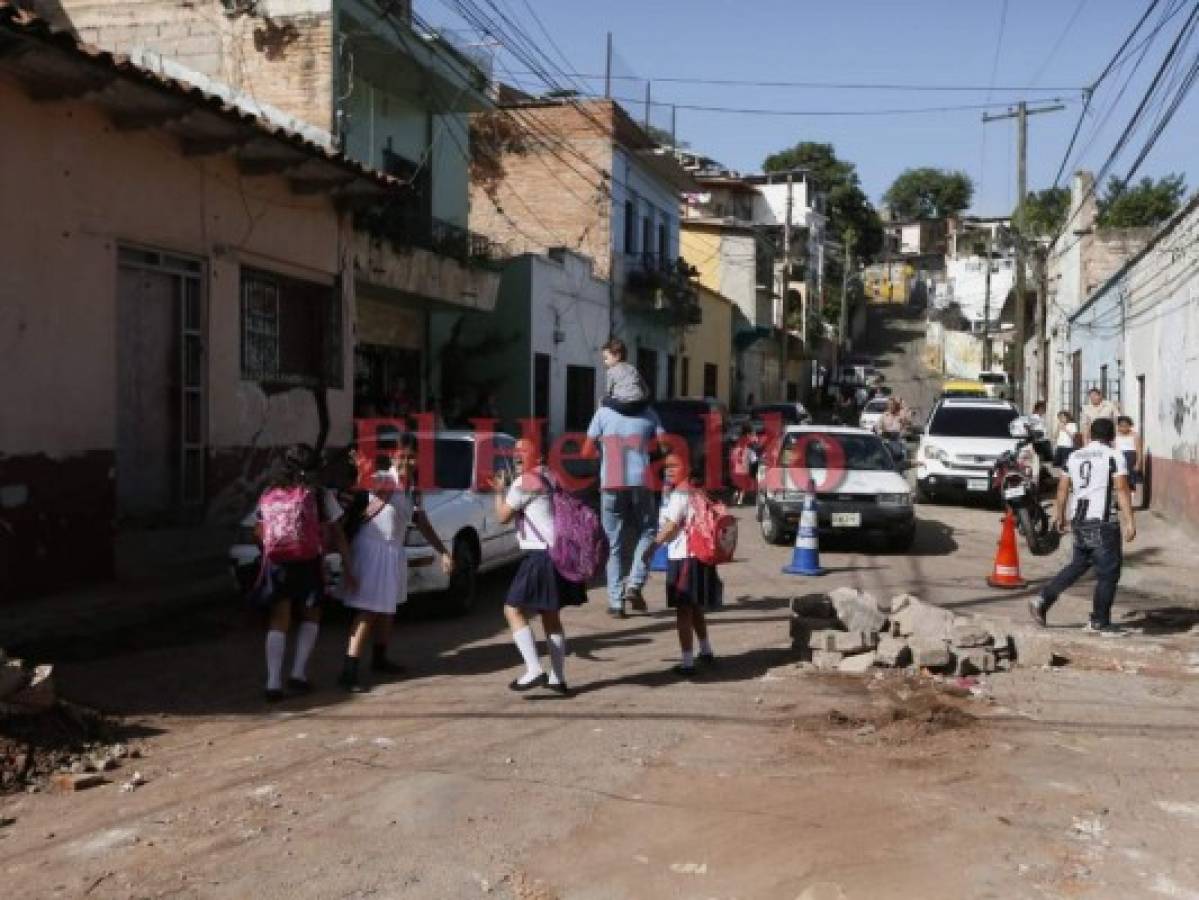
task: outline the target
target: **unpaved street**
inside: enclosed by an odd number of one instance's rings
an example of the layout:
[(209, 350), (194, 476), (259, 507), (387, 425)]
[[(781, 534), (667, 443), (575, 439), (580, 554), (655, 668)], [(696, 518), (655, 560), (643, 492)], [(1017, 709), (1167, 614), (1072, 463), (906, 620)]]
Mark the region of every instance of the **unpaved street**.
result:
[[(413, 674), (352, 699), (331, 689), (344, 641), (345, 621), (333, 621), (322, 633), (313, 675), (324, 691), (268, 709), (260, 700), (261, 630), (231, 601), (201, 604), (141, 635), (98, 630), (65, 644), (58, 675), (64, 696), (124, 716), (143, 759), (127, 761), (108, 784), (72, 795), (22, 794), (1, 799), (0, 862), (4, 897), (139, 897), (686, 898), (1199, 897), (1199, 767), (1194, 758), (1199, 689), (1193, 591), (1186, 586), (1186, 544), (1164, 523), (1145, 516), (1116, 612), (1140, 633), (1117, 642), (1080, 635), (1088, 604), (1086, 582), (1054, 609), (1055, 648), (1069, 663), (1053, 669), (1020, 669), (983, 679), (975, 696), (919, 675), (825, 676), (797, 668), (788, 633), (788, 597), (847, 584), (885, 596), (906, 591), (953, 610), (1024, 621), (1026, 593), (1001, 593), (985, 587), (1000, 518), (992, 509), (921, 506), (919, 538), (911, 554), (887, 555), (868, 546), (824, 548), (828, 576), (818, 580), (781, 575), (791, 550), (766, 546), (743, 509), (739, 559), (724, 570), (726, 609), (712, 617), (718, 668), (687, 684), (668, 671), (678, 654), (672, 617), (663, 607), (660, 577), (650, 585), (651, 614), (615, 622), (604, 615), (600, 589), (567, 620), (574, 699), (509, 693), (518, 660), (498, 613), (505, 574), (486, 579), (487, 602), (462, 620), (419, 616), (403, 623), (395, 646)], [(1061, 560), (1024, 558), (1024, 575), (1036, 584)], [(135, 767), (148, 783), (130, 792), (118, 788)], [(897, 385), (908, 363), (891, 359)]]

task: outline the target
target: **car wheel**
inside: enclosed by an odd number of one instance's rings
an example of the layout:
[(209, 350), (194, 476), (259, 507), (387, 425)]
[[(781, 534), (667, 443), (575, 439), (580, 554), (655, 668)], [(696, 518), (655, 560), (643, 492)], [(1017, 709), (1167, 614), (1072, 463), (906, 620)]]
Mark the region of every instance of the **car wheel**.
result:
[(893, 534), (888, 537), (888, 547), (892, 552), (903, 553), (908, 552), (911, 548), (914, 542), (917, 530), (913, 527), (907, 531)]
[(460, 535), (455, 539), (452, 550), (453, 568), (446, 594), (450, 607), (460, 614), (469, 613), (474, 607), (476, 602), (479, 559), (473, 541), (465, 535)]
[(777, 545), (785, 541), (781, 520), (770, 513), (769, 508), (764, 504), (760, 504), (758, 515), (763, 538), (768, 544)]

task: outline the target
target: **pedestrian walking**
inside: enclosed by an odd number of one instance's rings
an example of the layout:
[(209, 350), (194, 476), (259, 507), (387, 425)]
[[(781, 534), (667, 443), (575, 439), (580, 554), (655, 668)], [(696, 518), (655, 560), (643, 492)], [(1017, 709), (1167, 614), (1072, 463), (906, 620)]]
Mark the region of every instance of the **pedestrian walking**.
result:
[[(525, 672), (509, 684), (511, 690), (521, 692), (544, 686), (563, 696), (571, 696), (565, 674), (566, 638), (561, 618), (562, 608), (581, 605), (587, 601), (585, 584), (565, 579), (557, 570), (550, 553), (556, 538), (552, 492), (556, 487), (553, 477), (540, 458), (532, 441), (520, 440), (515, 444), (513, 461), (516, 472), (516, 479), (509, 485), (501, 474), (493, 480), (496, 518), (501, 525), (516, 519), (519, 546), (525, 553), (507, 593), (504, 611), (515, 644), (525, 665)], [(550, 656), (550, 672), (547, 676), (541, 665), (531, 620), (540, 617)]]
[[(294, 621), (298, 620), (293, 663), (287, 687), (299, 695), (312, 690), (306, 669), (317, 640), (325, 593), (323, 558), (326, 536), (346, 561), (350, 557), (341, 524), (342, 510), (333, 493), (317, 484), (314, 474), (320, 465), (316, 454), (306, 445), (295, 445), (285, 453), (280, 471), (261, 496), (257, 505), (256, 535), (262, 547), (261, 573), (253, 594), (269, 611), (269, 623), (265, 641), (266, 677), (265, 699), (273, 703), (284, 698), (283, 674), (288, 634)], [(342, 582), (351, 586), (356, 583), (352, 563), (343, 567)]]
[(703, 563), (691, 554), (688, 531), (693, 519), (695, 493), (702, 490), (702, 473), (688, 473), (678, 456), (670, 455), (664, 462), (664, 474), (669, 490), (662, 507), (658, 532), (644, 556), (647, 565), (658, 546), (668, 545), (668, 566), (666, 576), (666, 605), (674, 610), (682, 660), (671, 671), (685, 679), (696, 675), (695, 642), (699, 645), (698, 661), (711, 665), (716, 661), (709, 635), (705, 613), (718, 606), (720, 591), (716, 566)]
[(1135, 491), (1143, 480), (1143, 441), (1139, 433), (1135, 430), (1132, 418), (1127, 416), (1119, 416), (1117, 420), (1117, 432), (1114, 443), (1115, 449), (1123, 455), (1127, 465), (1130, 489)]
[(387, 656), (397, 607), (407, 601), (407, 559), (403, 544), (409, 527), (414, 524), (439, 555), (443, 571), (448, 575), (452, 572), (453, 560), (423, 511), (414, 473), (417, 440), (409, 433), (403, 433), (396, 439), (392, 457), (385, 456), (378, 461), (367, 492), (367, 501), (356, 526), (348, 558), (358, 579), (345, 585), (342, 594), (343, 603), (355, 612), (339, 684), (349, 692), (361, 692), (367, 689), (360, 678), (360, 660), (369, 640), (374, 642), (370, 666), (377, 673), (400, 675), (406, 670)]
[[(650, 407), (635, 415), (625, 415), (607, 406), (601, 406), (592, 417), (582, 451), (583, 456), (594, 457), (598, 448), (601, 454), (601, 522), (609, 542), (609, 553), (606, 571), (608, 594), (608, 615), (617, 618), (625, 618), (625, 604), (635, 611), (644, 612), (648, 609), (641, 592), (648, 576), (648, 568), (642, 556), (654, 537), (657, 509), (649, 457), (663, 431), (656, 412)], [(622, 548), (626, 534), (637, 538), (631, 568), (626, 579), (622, 571)]]
[(1057, 468), (1064, 470), (1070, 456), (1077, 447), (1079, 439), (1078, 428), (1069, 412), (1064, 409), (1058, 413), (1054, 449), (1054, 463)]
[(1118, 406), (1112, 401), (1106, 398), (1103, 392), (1098, 388), (1091, 388), (1088, 392), (1088, 402), (1082, 409), (1080, 420), (1083, 446), (1088, 445), (1094, 440), (1091, 434), (1091, 427), (1097, 420), (1108, 420), (1112, 422), (1114, 429), (1116, 420), (1120, 413)]
[[(1055, 518), (1059, 531), (1073, 530), (1073, 554), (1070, 562), (1029, 604), (1032, 617), (1044, 627), (1046, 616), (1061, 594), (1093, 567), (1097, 578), (1087, 630), (1107, 636), (1123, 634), (1122, 629), (1111, 623), (1111, 612), (1122, 568), (1122, 542), (1132, 542), (1136, 535), (1126, 463), (1123, 455), (1112, 447), (1116, 430), (1110, 419), (1098, 419), (1091, 424), (1092, 441), (1071, 455), (1065, 472), (1060, 479), (1055, 504)], [(1119, 522), (1112, 518), (1113, 498), (1118, 506)]]
[(755, 492), (754, 476), (757, 465), (757, 449), (752, 427), (748, 424), (741, 426), (738, 439), (730, 451), (730, 468), (734, 489), (733, 503), (736, 507), (742, 505), (748, 495)]

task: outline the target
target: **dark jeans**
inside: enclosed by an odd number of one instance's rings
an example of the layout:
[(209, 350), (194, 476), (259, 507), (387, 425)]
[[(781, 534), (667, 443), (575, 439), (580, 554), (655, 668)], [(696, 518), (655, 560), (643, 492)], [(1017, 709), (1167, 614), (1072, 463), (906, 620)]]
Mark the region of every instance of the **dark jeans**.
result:
[(1073, 529), (1073, 558), (1041, 592), (1042, 610), (1046, 612), (1057, 601), (1061, 594), (1081, 578), (1092, 566), (1096, 570), (1097, 581), (1094, 592), (1091, 622), (1098, 627), (1110, 626), (1111, 611), (1122, 568), (1122, 536), (1119, 524), (1110, 522), (1075, 525)]

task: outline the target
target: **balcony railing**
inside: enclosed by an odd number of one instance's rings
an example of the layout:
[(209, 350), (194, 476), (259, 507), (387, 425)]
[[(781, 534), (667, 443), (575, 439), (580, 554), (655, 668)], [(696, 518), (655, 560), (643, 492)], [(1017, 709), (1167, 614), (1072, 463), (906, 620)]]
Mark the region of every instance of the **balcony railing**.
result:
[(395, 208), (384, 208), (355, 214), (355, 227), (392, 242), (397, 248), (412, 247), (428, 250), (439, 255), (456, 259), (464, 264), (495, 268), (504, 260), (506, 254), (500, 245), (483, 236), (431, 216)]
[(635, 254), (625, 254), (625, 295), (631, 302), (631, 306), (664, 314), (670, 324), (678, 326), (697, 325), (703, 320), (695, 280), (698, 272), (683, 260), (656, 253)]

